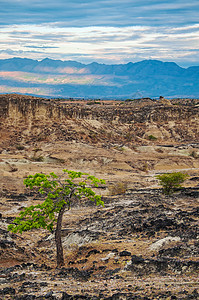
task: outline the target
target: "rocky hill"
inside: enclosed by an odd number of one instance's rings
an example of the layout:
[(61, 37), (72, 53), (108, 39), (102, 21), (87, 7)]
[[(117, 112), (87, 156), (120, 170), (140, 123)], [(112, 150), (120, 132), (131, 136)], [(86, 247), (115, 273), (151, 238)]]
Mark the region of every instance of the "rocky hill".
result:
[[(0, 96), (0, 255), (0, 299), (143, 299), (198, 299), (198, 245), (199, 155), (199, 111), (198, 100), (190, 99), (185, 100), (175, 99), (170, 101), (163, 99), (156, 101), (145, 99), (134, 101), (78, 101), (54, 100), (10, 94)], [(97, 208), (87, 203), (74, 203), (72, 209), (64, 215), (62, 236), (66, 266), (56, 270), (55, 259), (55, 247), (53, 235), (43, 230), (28, 232), (21, 234), (12, 234), (7, 231), (7, 226), (24, 207), (41, 202), (41, 197), (33, 191), (27, 190), (23, 184), (23, 179), (28, 175), (37, 172), (49, 173), (53, 171), (59, 175), (63, 168), (87, 172), (100, 178), (106, 179), (107, 184), (97, 189), (97, 193), (101, 194), (105, 203), (105, 208)], [(175, 170), (183, 171), (189, 174), (183, 189), (170, 196), (163, 195), (154, 175)], [(123, 190), (118, 188), (122, 185)]]

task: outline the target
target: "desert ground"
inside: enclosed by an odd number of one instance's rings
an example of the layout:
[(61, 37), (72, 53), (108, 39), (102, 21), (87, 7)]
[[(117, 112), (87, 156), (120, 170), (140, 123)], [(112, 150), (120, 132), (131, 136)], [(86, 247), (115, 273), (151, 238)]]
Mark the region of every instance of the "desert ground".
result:
[[(142, 99), (131, 101), (98, 101), (52, 100), (20, 95), (0, 95), (0, 247), (0, 299), (151, 299), (198, 299), (199, 234), (198, 230), (199, 196), (199, 99), (186, 99), (160, 100)], [(95, 189), (96, 193), (102, 196), (105, 207), (97, 207), (89, 201), (74, 201), (71, 210), (64, 214), (62, 230), (62, 240), (64, 248), (65, 266), (61, 268), (56, 268), (54, 235), (48, 231), (40, 229), (16, 234), (8, 232), (7, 228), (24, 207), (44, 201), (36, 190), (29, 190), (23, 183), (24, 178), (37, 172), (48, 174), (52, 171), (59, 175), (65, 169), (86, 172), (99, 178), (105, 179), (106, 183)], [(182, 172), (189, 175), (182, 188), (171, 195), (164, 195), (156, 175), (169, 172)]]

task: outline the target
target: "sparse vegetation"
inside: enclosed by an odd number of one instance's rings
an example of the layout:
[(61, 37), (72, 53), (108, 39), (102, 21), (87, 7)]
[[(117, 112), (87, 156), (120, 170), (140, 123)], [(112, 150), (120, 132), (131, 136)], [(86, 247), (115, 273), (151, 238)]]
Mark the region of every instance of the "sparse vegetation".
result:
[(114, 145), (114, 149), (116, 149), (116, 150), (121, 152), (125, 151), (125, 148), (123, 146), (119, 145)]
[(56, 162), (59, 164), (64, 164), (65, 162), (65, 160), (61, 158), (56, 158)]
[(35, 156), (35, 154), (32, 158), (31, 156), (31, 160), (35, 162), (43, 162), (44, 161), (44, 157), (40, 155), (41, 156)]
[(160, 185), (162, 185), (163, 189), (163, 193), (168, 194), (166, 195), (170, 195), (176, 190), (174, 189), (180, 188), (182, 187), (182, 183), (189, 177), (188, 175), (180, 172), (176, 172), (174, 173), (167, 173), (159, 175), (156, 176), (156, 177), (159, 181)]
[(199, 156), (195, 150), (193, 150), (190, 154), (190, 156), (194, 158), (198, 158)]
[(135, 100), (136, 99), (132, 99), (128, 98), (130, 99), (125, 99), (125, 102), (130, 102)]
[(36, 148), (33, 150), (34, 154), (30, 159), (31, 161), (38, 162), (43, 162), (44, 161), (44, 157), (41, 155), (36, 154), (41, 151), (43, 150), (39, 148)]
[(160, 148), (155, 149), (155, 151), (159, 153), (164, 153), (164, 151)]
[(108, 131), (107, 133), (107, 137), (108, 139), (112, 139), (113, 135), (113, 132), (112, 131)]
[(24, 150), (26, 148), (24, 146), (19, 144), (19, 145), (16, 146), (16, 149), (19, 150)]
[(97, 101), (90, 101), (86, 103), (88, 105), (101, 104), (101, 102)]
[(153, 141), (157, 140), (157, 137), (153, 136), (154, 135), (149, 135), (148, 138), (149, 140)]
[(38, 142), (43, 141), (47, 141), (48, 137), (48, 134), (43, 132), (39, 134), (37, 138), (37, 140)]
[(36, 153), (40, 151), (42, 151), (42, 149), (40, 148), (36, 148), (32, 151), (34, 151), (34, 153)]
[(146, 161), (140, 169), (140, 170), (144, 172), (148, 172), (149, 168), (148, 164)]
[(125, 138), (127, 141), (127, 142), (131, 142), (133, 137), (132, 133), (131, 132), (127, 132), (129, 133), (126, 133)]

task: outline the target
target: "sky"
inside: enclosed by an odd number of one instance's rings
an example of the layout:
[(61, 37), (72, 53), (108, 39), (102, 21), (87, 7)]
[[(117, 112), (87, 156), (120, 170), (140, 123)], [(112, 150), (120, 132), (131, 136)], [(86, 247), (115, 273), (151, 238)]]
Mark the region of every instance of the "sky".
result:
[(74, 60), (86, 64), (94, 62), (109, 64), (117, 64), (140, 61), (146, 59), (155, 59), (163, 61), (173, 61), (183, 67), (199, 65), (199, 0), (190, 1), (184, 0), (147, 0), (82, 0), (0, 0), (0, 60), (15, 57), (22, 57), (41, 60), (47, 57), (52, 59), (63, 60)]

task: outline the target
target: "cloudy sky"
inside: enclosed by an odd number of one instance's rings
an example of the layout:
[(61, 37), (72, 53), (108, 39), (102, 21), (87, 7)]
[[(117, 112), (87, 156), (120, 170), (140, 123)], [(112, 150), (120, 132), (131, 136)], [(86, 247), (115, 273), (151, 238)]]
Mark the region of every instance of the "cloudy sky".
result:
[(164, 61), (174, 61), (184, 67), (199, 65), (199, 0), (173, 0), (88, 0), (0, 0), (0, 59), (15, 57), (25, 57), (40, 60), (47, 57), (52, 59), (75, 60), (84, 63), (89, 63), (95, 61), (101, 63), (114, 64), (140, 61), (144, 59), (156, 59)]

